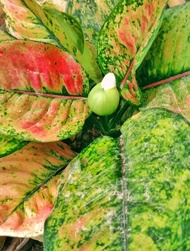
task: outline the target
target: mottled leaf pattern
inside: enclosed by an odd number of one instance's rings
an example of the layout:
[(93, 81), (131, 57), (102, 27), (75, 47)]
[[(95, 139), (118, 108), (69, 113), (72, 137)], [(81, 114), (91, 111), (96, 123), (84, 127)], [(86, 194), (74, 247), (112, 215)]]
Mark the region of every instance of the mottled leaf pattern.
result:
[(188, 250), (190, 243), (189, 235), (187, 230), (190, 224), (190, 218), (189, 214), (190, 202), (189, 188), (190, 172), (189, 166), (190, 160), (190, 125), (178, 114), (162, 109), (149, 109), (126, 121), (122, 129), (122, 134), (124, 139), (126, 178), (127, 199), (126, 203), (127, 207), (128, 251), (152, 250), (157, 251), (161, 251)]
[(57, 193), (57, 182), (59, 178), (58, 172), (76, 155), (67, 145), (61, 142), (54, 143), (42, 144), (36, 143), (30, 143), (18, 151), (10, 155), (0, 159), (0, 236), (18, 236), (23, 237), (27, 236), (31, 237), (37, 236), (43, 233), (44, 223), (45, 219), (48, 217), (52, 210)]
[(58, 10), (46, 7), (46, 6), (42, 7), (38, 4), (37, 4), (35, 0), (23, 0), (23, 1), (29, 9), (33, 12), (34, 12), (37, 17), (42, 23), (59, 41), (64, 48), (73, 55), (78, 59), (83, 52), (84, 46), (84, 39), (83, 32), (80, 25), (79, 24), (74, 18), (66, 13), (58, 11)]
[(141, 93), (136, 82), (135, 71), (139, 66), (151, 45), (159, 29), (162, 20), (161, 16), (166, 5), (167, 1), (162, 0), (158, 1), (151, 1), (145, 0), (141, 1), (123, 0), (118, 4), (105, 23), (100, 33), (98, 45), (98, 56), (99, 62), (104, 73), (111, 71), (116, 74), (118, 85), (122, 89), (121, 93), (125, 99), (136, 105), (139, 105), (141, 101)]
[(52, 37), (50, 33), (46, 27), (42, 25), (41, 21), (36, 17), (34, 13), (23, 5), (23, 1), (21, 0), (1, 0), (0, 3), (2, 4), (4, 12), (6, 13), (5, 24), (6, 22), (6, 28), (9, 33), (13, 36), (18, 39), (27, 39), (44, 42), (55, 44), (57, 44), (56, 40)]
[(123, 196), (121, 192), (121, 164), (118, 141), (107, 137), (96, 140), (72, 162), (67, 167), (62, 173), (59, 194), (55, 207), (52, 214), (45, 225), (44, 251), (49, 251), (62, 250), (63, 248), (68, 251), (75, 250), (98, 250), (108, 250), (113, 251), (122, 250), (125, 240), (125, 233), (122, 231), (124, 226), (123, 217)]
[(11, 154), (13, 152), (18, 151), (16, 150), (20, 149), (27, 144), (29, 143), (25, 141), (18, 141), (17, 139), (11, 138), (1, 135), (0, 136), (0, 158), (7, 155)]
[(183, 73), (190, 71), (190, 59), (189, 55), (190, 47), (190, 38), (189, 34), (190, 24), (190, 2), (171, 8), (167, 9), (164, 14), (164, 17), (162, 25), (157, 37), (144, 60), (142, 64), (137, 71), (138, 83), (143, 86), (157, 82), (177, 75)]
[(69, 53), (75, 57), (89, 75), (89, 76), (93, 81), (98, 82), (102, 79), (102, 74), (97, 63), (94, 53), (90, 45), (84, 41), (83, 31), (82, 31), (81, 27), (74, 17), (53, 8), (49, 5), (40, 5), (34, 0), (1, 0), (0, 2), (3, 6), (4, 11), (6, 14), (6, 19), (7, 29), (9, 33), (19, 39), (26, 39), (44, 42), (53, 44), (63, 49), (66, 49)]
[(71, 15), (75, 16), (79, 21), (81, 24), (84, 32), (87, 38), (94, 46), (94, 48), (97, 48), (97, 44), (98, 34), (103, 24), (115, 6), (119, 1), (117, 0), (102, 0), (90, 1), (70, 0), (72, 1), (68, 1), (67, 12)]
[(190, 122), (190, 77), (188, 76), (176, 80), (166, 84), (158, 86), (157, 88), (152, 88), (147, 90), (143, 93), (144, 97), (141, 109), (154, 108), (159, 108), (159, 107), (171, 110), (172, 111), (181, 114), (184, 118)]
[[(87, 100), (83, 96), (87, 95), (89, 87), (88, 80), (86, 74), (80, 65), (66, 52), (51, 44), (44, 44), (30, 41), (16, 40), (4, 41), (0, 43), (0, 86), (1, 90), (0, 95), (0, 129), (2, 134), (11, 137), (15, 137), (19, 140), (48, 142), (68, 138), (74, 135), (80, 131), (86, 119), (89, 115), (89, 110)], [(46, 97), (40, 96), (42, 93), (46, 93)], [(76, 95), (74, 96), (64, 96), (65, 95)]]
[(74, 135), (78, 133), (82, 128), (86, 119), (89, 115), (89, 110), (88, 105), (86, 100), (74, 99), (68, 99), (43, 97), (34, 95), (20, 94), (12, 92), (13, 93), (2, 91), (0, 93), (0, 129), (2, 134), (10, 137), (14, 137), (19, 140), (35, 141), (46, 142), (57, 141), (61, 139), (69, 138)]
[(86, 74), (80, 65), (74, 59), (71, 55), (53, 45), (21, 40), (13, 40), (9, 41), (4, 41), (0, 43), (0, 89), (9, 89), (28, 91), (32, 91), (40, 93), (52, 93), (86, 96), (88, 92), (89, 88), (88, 78), (87, 78)]
[(59, 184), (60, 188), (55, 207), (45, 225), (44, 251), (58, 251), (64, 248), (69, 251), (74, 250), (80, 251), (84, 250), (88, 251), (95, 250), (99, 251), (106, 250), (120, 251), (125, 250), (131, 251), (150, 250), (174, 251), (177, 246), (186, 251), (190, 244), (187, 229), (190, 223), (189, 213), (188, 209), (190, 205), (189, 186), (190, 172), (189, 168), (190, 154), (190, 126), (181, 116), (163, 109), (148, 109), (127, 120), (122, 127), (122, 135), (120, 142), (108, 137), (99, 138), (77, 156), (66, 168), (61, 175)]

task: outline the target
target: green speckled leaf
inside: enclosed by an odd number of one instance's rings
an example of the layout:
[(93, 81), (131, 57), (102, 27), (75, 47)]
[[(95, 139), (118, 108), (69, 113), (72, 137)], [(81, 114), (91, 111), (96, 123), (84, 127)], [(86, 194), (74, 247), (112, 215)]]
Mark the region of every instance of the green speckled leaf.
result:
[(190, 205), (189, 187), (190, 173), (189, 167), (190, 159), (190, 125), (180, 115), (163, 109), (148, 109), (127, 120), (122, 127), (122, 136), (120, 141), (107, 137), (100, 138), (85, 149), (68, 165), (61, 175), (59, 184), (60, 188), (55, 207), (45, 224), (44, 241), (44, 251), (60, 251), (64, 249), (68, 251), (94, 251), (121, 251), (125, 250), (132, 251), (152, 250), (157, 251), (185, 251), (189, 247), (190, 241), (187, 229), (190, 225), (189, 209)]
[(50, 33), (46, 27), (42, 25), (41, 21), (24, 5), (22, 0), (0, 0), (0, 4), (1, 4), (6, 15), (5, 17), (6, 29), (11, 35), (18, 39), (27, 39), (44, 42), (55, 44), (57, 44), (56, 40), (52, 37)]
[(90, 111), (89, 110), (87, 101), (85, 100), (69, 98), (65, 99), (60, 97), (46, 97), (35, 95), (22, 94), (18, 93), (2, 91), (0, 93), (0, 130), (1, 134), (18, 139), (18, 140), (33, 141), (47, 142), (56, 141), (63, 139), (69, 138), (73, 136), (79, 132), (82, 128), (86, 119), (89, 115)]
[(165, 0), (150, 1), (146, 0), (137, 1), (131, 0), (122, 0), (115, 8), (106, 22), (105, 22), (100, 34), (98, 44), (98, 57), (99, 63), (104, 73), (111, 72), (115, 73), (117, 80), (117, 84), (121, 89), (121, 93), (124, 98), (134, 104), (139, 105), (141, 101), (141, 94), (136, 81), (136, 69), (138, 68), (157, 34), (161, 24), (163, 11), (167, 3)]
[(172, 111), (181, 114), (184, 118), (190, 122), (190, 76), (188, 76), (170, 82), (166, 84), (158, 86), (157, 88), (153, 88), (146, 90), (143, 94), (143, 102), (141, 108), (141, 109), (154, 108), (159, 108), (159, 107), (171, 110)]
[(0, 136), (0, 158), (8, 155), (20, 149), (27, 144), (28, 144), (28, 142), (22, 141), (18, 141), (17, 139), (11, 138), (1, 135)]
[(74, 18), (66, 13), (58, 11), (58, 10), (44, 6), (44, 7), (37, 4), (35, 0), (23, 0), (23, 1), (26, 5), (36, 16), (49, 31), (61, 44), (64, 48), (78, 59), (81, 55), (83, 53), (84, 47), (84, 39), (83, 32), (80, 25), (79, 24)]
[(95, 48), (97, 48), (97, 44), (98, 34), (103, 24), (115, 6), (119, 1), (120, 0), (98, 0), (90, 1), (70, 0), (72, 1), (68, 1), (67, 12), (77, 18), (77, 20), (81, 23), (84, 33), (89, 41), (93, 44)]
[(162, 25), (157, 37), (138, 70), (137, 75), (138, 83), (142, 86), (148, 85), (186, 72), (190, 72), (190, 59), (189, 55), (190, 47), (190, 37), (189, 33), (190, 27), (190, 2), (170, 8), (165, 11)]
[(126, 121), (122, 128), (122, 133), (124, 141), (126, 177), (127, 202), (128, 242), (128, 251), (154, 250), (155, 251), (181, 251), (188, 250), (190, 245), (190, 240), (188, 231), (190, 224), (190, 217), (189, 213), (190, 203), (189, 187), (190, 181), (190, 125), (178, 114), (162, 109), (149, 109)]
[(74, 161), (70, 163), (62, 174), (59, 195), (53, 213), (45, 224), (45, 229), (44, 250), (47, 251), (63, 250), (63, 248), (68, 251), (75, 250), (84, 250), (88, 251), (97, 250), (104, 250), (115, 251), (120, 250), (124, 244), (123, 221), (123, 206), (121, 190), (122, 185), (120, 181), (121, 175), (121, 161), (119, 153), (119, 146), (117, 141), (107, 137), (103, 137), (94, 142), (77, 157)]
[(60, 172), (76, 154), (65, 144), (62, 142), (58, 142), (54, 143), (48, 143), (44, 144), (36, 143), (30, 143), (14, 153), (0, 159), (0, 236), (34, 237), (43, 234), (44, 224), (45, 219), (48, 217), (52, 210), (57, 193), (57, 183), (59, 179), (59, 174)]

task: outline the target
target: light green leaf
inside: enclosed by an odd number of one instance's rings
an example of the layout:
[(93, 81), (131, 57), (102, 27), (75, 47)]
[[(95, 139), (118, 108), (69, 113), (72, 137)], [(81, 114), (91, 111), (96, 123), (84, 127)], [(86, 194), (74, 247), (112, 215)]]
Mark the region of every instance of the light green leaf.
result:
[(61, 142), (54, 143), (43, 144), (35, 143), (30, 143), (21, 149), (10, 155), (0, 159), (0, 236), (34, 237), (42, 234), (44, 229), (44, 222), (51, 212), (57, 195), (57, 182), (59, 178), (59, 173), (76, 154), (65, 144)]
[(54, 209), (45, 224), (44, 241), (44, 251), (58, 251), (64, 249), (68, 251), (74, 250), (121, 251), (126, 250), (130, 251), (151, 250), (157, 251), (161, 250), (172, 251), (177, 247), (185, 251), (190, 244), (187, 229), (190, 223), (189, 211), (190, 203), (189, 188), (190, 172), (189, 168), (190, 154), (190, 125), (180, 115), (163, 109), (148, 109), (127, 120), (122, 127), (122, 136), (119, 141), (108, 137), (99, 138), (85, 149), (66, 167), (61, 176), (59, 194)]

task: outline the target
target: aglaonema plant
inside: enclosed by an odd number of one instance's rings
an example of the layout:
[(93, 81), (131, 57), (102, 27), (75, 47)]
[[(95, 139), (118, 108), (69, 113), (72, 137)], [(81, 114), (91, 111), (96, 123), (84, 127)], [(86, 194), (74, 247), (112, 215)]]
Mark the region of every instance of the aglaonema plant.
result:
[(190, 119), (190, 80), (189, 43), (190, 3), (167, 9), (167, 1), (159, 0), (131, 0), (87, 2), (64, 1), (65, 5), (54, 5), (52, 1), (18, 0), (0, 0), (5, 16), (6, 29), (0, 32), (0, 190), (0, 236), (14, 236), (36, 238), (43, 235), (44, 251), (75, 250), (144, 251), (151, 250), (160, 251), (188, 250), (190, 243), (188, 234), (190, 201), (189, 193)]

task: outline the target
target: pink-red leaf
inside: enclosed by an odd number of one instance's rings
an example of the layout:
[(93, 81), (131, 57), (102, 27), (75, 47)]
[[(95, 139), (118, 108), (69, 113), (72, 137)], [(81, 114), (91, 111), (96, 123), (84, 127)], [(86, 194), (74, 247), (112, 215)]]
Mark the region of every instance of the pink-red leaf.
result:
[(88, 79), (83, 69), (74, 59), (71, 55), (53, 45), (21, 40), (15, 40), (11, 41), (4, 41), (0, 43), (0, 89), (13, 89), (47, 93), (54, 93), (74, 95), (87, 95), (88, 91)]
[(63, 168), (76, 154), (63, 142), (59, 142), (55, 143), (42, 144), (36, 143), (30, 143), (20, 150), (10, 155), (0, 159), (0, 235), (25, 237), (26, 236), (32, 237), (37, 236), (43, 233), (43, 227), (45, 219), (48, 217), (52, 210), (57, 193), (57, 183), (59, 176), (57, 172)]
[[(0, 125), (1, 133), (10, 137), (15, 137), (20, 140), (48, 142), (68, 138), (74, 135), (80, 131), (85, 121), (89, 114), (89, 110), (86, 98), (82, 97), (87, 95), (89, 86), (87, 77), (81, 66), (66, 52), (50, 44), (44, 44), (30, 41), (16, 40), (4, 41), (0, 43), (0, 89), (2, 90), (0, 93)], [(41, 97), (42, 94), (49, 97)], [(62, 95), (75, 95), (73, 96), (64, 96)]]

